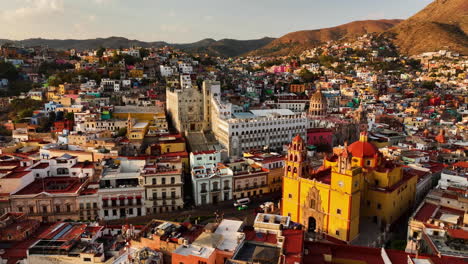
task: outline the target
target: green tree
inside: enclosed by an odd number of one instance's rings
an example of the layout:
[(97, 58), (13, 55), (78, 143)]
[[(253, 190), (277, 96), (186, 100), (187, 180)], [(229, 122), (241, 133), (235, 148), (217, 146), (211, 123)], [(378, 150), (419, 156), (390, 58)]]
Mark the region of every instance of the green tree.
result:
[(426, 89), (433, 90), (436, 86), (435, 82), (431, 81), (424, 81), (423, 83), (422, 81), (421, 87)]
[(1, 127), (0, 125), (0, 136), (10, 136), (12, 135), (12, 131), (11, 131), (7, 129), (2, 125)]
[(9, 95), (18, 95), (21, 93), (25, 93), (31, 90), (33, 84), (31, 83), (33, 82), (22, 80), (16, 80), (18, 81), (13, 81), (10, 86), (8, 92)]
[(0, 79), (5, 78), (9, 80), (10, 81), (16, 80), (19, 76), (18, 70), (16, 69), (14, 65), (8, 62), (0, 62)]
[(106, 49), (105, 48), (101, 46), (96, 52), (96, 56), (100, 58), (102, 58), (104, 53)]
[(127, 128), (125, 127), (123, 128), (121, 128), (119, 129), (117, 134), (116, 137), (122, 137), (126, 136), (127, 132)]
[(140, 48), (139, 53), (140, 53), (140, 57), (143, 58), (149, 56), (150, 53), (148, 49), (144, 48)]
[(67, 112), (65, 115), (65, 119), (67, 120), (74, 121), (74, 113), (72, 112)]
[(318, 76), (315, 74), (304, 68), (299, 72), (299, 76), (301, 77), (304, 82), (311, 82), (318, 79)]

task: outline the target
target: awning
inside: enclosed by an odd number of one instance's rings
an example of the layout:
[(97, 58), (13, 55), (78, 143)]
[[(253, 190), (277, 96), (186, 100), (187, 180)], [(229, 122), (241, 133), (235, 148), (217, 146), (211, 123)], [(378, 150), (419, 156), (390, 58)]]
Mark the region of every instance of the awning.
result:
[(143, 197), (141, 195), (137, 195), (136, 198), (137, 199), (141, 199)]
[(117, 197), (112, 197), (111, 200), (117, 200)]
[(125, 196), (121, 196), (120, 195), (119, 200), (125, 200)]
[(103, 197), (102, 200), (108, 200), (110, 198), (106, 197)]
[(127, 196), (127, 199), (134, 199), (134, 197), (132, 196)]

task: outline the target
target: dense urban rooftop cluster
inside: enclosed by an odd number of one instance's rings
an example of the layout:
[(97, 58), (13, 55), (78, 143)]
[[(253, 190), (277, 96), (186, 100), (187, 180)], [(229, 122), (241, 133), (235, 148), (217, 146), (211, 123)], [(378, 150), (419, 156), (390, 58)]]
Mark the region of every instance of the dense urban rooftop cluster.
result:
[[(332, 41), (303, 52), (300, 56), (216, 58), (203, 54), (192, 55), (172, 48), (132, 48), (63, 51), (40, 47), (0, 46), (0, 208), (0, 256), (3, 263), (173, 263), (178, 264), (243, 263), (463, 263), (467, 256), (468, 226), (468, 134), (467, 57), (447, 50), (405, 57), (383, 35), (367, 34), (353, 40)], [(272, 202), (259, 207), (266, 198)]]

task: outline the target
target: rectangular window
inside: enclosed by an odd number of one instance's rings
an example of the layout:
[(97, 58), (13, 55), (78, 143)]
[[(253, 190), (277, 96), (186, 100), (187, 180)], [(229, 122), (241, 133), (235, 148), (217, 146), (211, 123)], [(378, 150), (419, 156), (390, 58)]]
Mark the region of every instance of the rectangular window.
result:
[(381, 209), (382, 207), (380, 203), (377, 204), (377, 209)]
[(339, 236), (340, 234), (339, 230), (336, 230), (335, 234)]
[(337, 214), (341, 214), (341, 209), (337, 209)]

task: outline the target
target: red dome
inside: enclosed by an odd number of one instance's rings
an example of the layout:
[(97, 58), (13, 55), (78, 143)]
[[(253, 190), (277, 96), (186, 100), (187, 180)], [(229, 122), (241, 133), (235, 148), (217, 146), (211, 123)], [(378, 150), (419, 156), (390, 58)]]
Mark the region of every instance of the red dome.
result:
[(376, 147), (372, 144), (366, 141), (356, 141), (348, 147), (348, 151), (351, 152), (352, 156), (361, 158), (366, 157), (374, 157), (374, 155), (379, 152), (378, 151)]
[(302, 138), (298, 133), (293, 139), (292, 141), (295, 142), (303, 142), (303, 139)]

